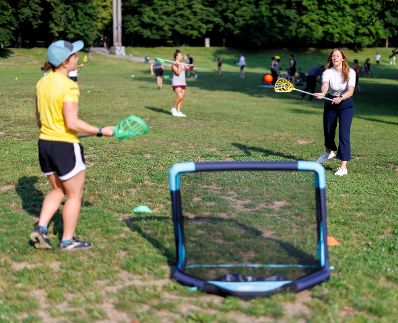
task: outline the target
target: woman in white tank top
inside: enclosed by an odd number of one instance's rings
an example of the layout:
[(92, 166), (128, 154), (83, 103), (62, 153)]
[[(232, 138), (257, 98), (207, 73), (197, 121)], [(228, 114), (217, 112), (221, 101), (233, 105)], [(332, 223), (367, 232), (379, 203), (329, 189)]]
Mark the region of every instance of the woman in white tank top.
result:
[(191, 67), (183, 62), (183, 55), (180, 50), (176, 50), (174, 54), (175, 61), (172, 65), (172, 74), (173, 72), (172, 81), (172, 88), (176, 95), (176, 99), (174, 105), (171, 110), (171, 114), (176, 117), (186, 117), (186, 115), (181, 111), (182, 107), (182, 103), (186, 92), (186, 87), (185, 70)]

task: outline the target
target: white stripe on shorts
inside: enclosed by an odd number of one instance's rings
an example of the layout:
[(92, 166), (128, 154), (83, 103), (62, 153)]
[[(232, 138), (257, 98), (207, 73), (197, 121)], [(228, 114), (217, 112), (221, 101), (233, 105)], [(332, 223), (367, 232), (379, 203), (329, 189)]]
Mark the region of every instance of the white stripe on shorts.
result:
[(59, 176), (59, 180), (60, 179), (64, 181), (69, 179), (73, 177), (79, 173), (80, 172), (86, 169), (86, 167), (82, 159), (81, 155), (81, 151), (79, 143), (73, 143), (74, 148), (74, 152), (76, 160), (76, 162), (75, 166), (72, 170), (72, 171), (67, 174), (63, 176)]

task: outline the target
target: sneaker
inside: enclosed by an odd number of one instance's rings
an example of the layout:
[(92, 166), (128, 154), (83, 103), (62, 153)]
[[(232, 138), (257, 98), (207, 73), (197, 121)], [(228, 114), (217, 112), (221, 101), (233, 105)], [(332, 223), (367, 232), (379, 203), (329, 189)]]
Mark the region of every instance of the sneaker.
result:
[(173, 116), (176, 116), (174, 115), (178, 112), (177, 111), (175, 107), (172, 107), (170, 111)]
[(180, 117), (186, 117), (186, 115), (185, 114), (181, 112), (177, 112), (177, 116)]
[(37, 249), (52, 249), (52, 248), (49, 237), (48, 236), (48, 232), (42, 232), (39, 227), (38, 223), (35, 223), (34, 228), (34, 229), (30, 235), (30, 241), (33, 246)]
[(337, 155), (332, 151), (330, 152), (325, 152), (318, 158), (317, 162), (322, 163), (323, 163), (335, 157)]
[(71, 241), (68, 243), (63, 243), (61, 240), (59, 247), (60, 250), (63, 251), (86, 250), (89, 249), (93, 246), (92, 245), (90, 242), (86, 242), (79, 240), (75, 237), (73, 237)]
[(334, 175), (339, 176), (343, 176), (348, 175), (348, 172), (347, 168), (338, 168), (338, 169), (334, 174)]

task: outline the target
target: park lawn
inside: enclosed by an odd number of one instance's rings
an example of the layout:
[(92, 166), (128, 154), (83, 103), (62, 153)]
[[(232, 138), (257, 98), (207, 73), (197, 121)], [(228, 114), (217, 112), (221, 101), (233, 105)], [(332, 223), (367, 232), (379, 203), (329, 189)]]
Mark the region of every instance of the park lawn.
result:
[[(356, 113), (352, 128), (352, 160), (349, 164), (349, 176), (341, 178), (333, 176), (337, 161), (326, 164), (327, 177), (328, 230), (341, 244), (337, 247), (330, 247), (330, 260), (334, 269), (330, 280), (310, 290), (297, 294), (280, 294), (250, 301), (212, 296), (190, 291), (169, 279), (170, 271), (175, 261), (175, 245), (170, 213), (170, 203), (167, 171), (175, 162), (188, 161), (251, 160), (278, 161), (316, 159), (323, 149), (322, 128), (322, 102), (300, 100), (297, 93), (277, 94), (268, 89), (259, 88), (264, 72), (268, 72), (271, 55), (281, 55), (283, 67), (287, 67), (287, 57), (294, 52), (300, 67), (307, 71), (312, 65), (325, 63), (328, 50), (271, 50), (245, 53), (248, 63), (245, 79), (240, 79), (234, 63), (240, 52), (221, 48), (181, 48), (192, 55), (199, 67), (214, 71), (216, 54), (223, 54), (225, 73), (221, 78), (212, 71), (201, 71), (197, 79), (188, 81), (188, 90), (183, 109), (188, 118), (172, 118), (169, 113), (174, 97), (169, 80), (159, 92), (147, 64), (97, 55), (80, 71), (80, 109), (82, 118), (98, 126), (114, 124), (123, 117), (133, 113), (148, 121), (151, 130), (146, 136), (124, 141), (107, 138), (85, 138), (84, 145), (88, 168), (78, 236), (94, 243), (94, 248), (88, 252), (60, 253), (56, 248), (58, 239), (60, 218), (58, 213), (51, 229), (54, 251), (39, 251), (29, 246), (28, 237), (48, 188), (46, 180), (40, 173), (37, 157), (37, 130), (34, 119), (34, 85), (43, 73), (39, 70), (46, 54), (43, 49), (23, 49), (2, 51), (0, 57), (0, 131), (2, 159), (0, 166), (0, 321), (121, 321), (126, 322), (136, 318), (141, 322), (258, 322), (270, 320), (295, 322), (299, 320), (340, 322), (393, 321), (398, 317), (398, 104), (398, 68), (388, 64), (387, 57), (391, 50), (378, 48), (348, 53), (350, 60), (357, 58), (362, 62), (379, 51), (383, 58), (381, 66), (372, 65), (374, 77), (361, 79), (362, 92), (355, 95)], [(126, 48), (127, 53), (137, 57), (150, 56), (171, 59), (174, 48)], [(133, 208), (141, 204), (149, 205), (153, 214), (133, 214)]]

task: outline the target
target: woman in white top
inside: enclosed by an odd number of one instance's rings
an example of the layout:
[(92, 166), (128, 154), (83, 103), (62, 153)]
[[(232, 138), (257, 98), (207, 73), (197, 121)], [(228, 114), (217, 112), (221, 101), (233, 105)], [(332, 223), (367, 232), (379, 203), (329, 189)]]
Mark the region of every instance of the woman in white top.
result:
[(172, 88), (176, 95), (176, 99), (174, 105), (171, 110), (171, 115), (178, 117), (186, 117), (186, 115), (181, 112), (182, 104), (185, 95), (186, 89), (186, 85), (185, 70), (192, 67), (183, 63), (183, 55), (180, 50), (176, 50), (174, 54), (175, 61), (172, 65), (172, 74), (173, 72), (172, 81)]
[[(318, 99), (322, 99), (326, 96), (332, 99), (332, 101), (325, 101), (324, 110), (323, 121), (325, 144), (325, 152), (319, 157), (318, 162), (322, 163), (335, 157), (337, 157), (341, 162), (340, 166), (334, 175), (343, 176), (348, 174), (347, 167), (347, 162), (351, 159), (350, 138), (350, 131), (354, 110), (354, 102), (352, 97), (354, 92), (356, 77), (355, 71), (349, 67), (346, 56), (342, 50), (338, 49), (333, 49), (330, 53), (326, 65), (326, 69), (322, 76), (322, 80), (321, 93), (314, 93)], [(339, 122), (339, 146), (337, 147), (334, 140), (337, 126), (337, 122)], [(337, 149), (337, 155), (332, 151)]]
[(245, 76), (245, 71), (244, 71), (246, 64), (246, 60), (244, 55), (242, 54), (241, 54), (238, 62), (237, 65), (240, 66), (240, 78), (244, 78)]

